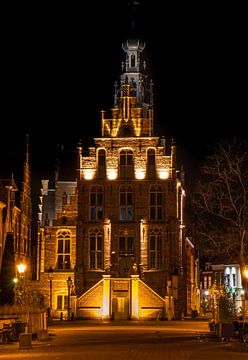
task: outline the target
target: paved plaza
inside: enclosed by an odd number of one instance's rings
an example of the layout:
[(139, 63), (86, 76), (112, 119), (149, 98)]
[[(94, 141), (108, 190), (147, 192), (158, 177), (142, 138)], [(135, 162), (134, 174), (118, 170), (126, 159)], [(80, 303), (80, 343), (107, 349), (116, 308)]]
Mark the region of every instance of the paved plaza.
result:
[(212, 339), (209, 335), (207, 321), (198, 321), (159, 321), (155, 322), (151, 321), (143, 322), (100, 322), (86, 321), (62, 322), (58, 321), (49, 327), (49, 339), (41, 341), (35, 340), (32, 341), (32, 349), (20, 350), (18, 342), (4, 345), (0, 345), (0, 360), (18, 359), (49, 360), (72, 360), (76, 359), (81, 360), (85, 359), (90, 360), (140, 360), (205, 360), (226, 359), (224, 360), (248, 359), (248, 344), (236, 342), (221, 342), (220, 340)]

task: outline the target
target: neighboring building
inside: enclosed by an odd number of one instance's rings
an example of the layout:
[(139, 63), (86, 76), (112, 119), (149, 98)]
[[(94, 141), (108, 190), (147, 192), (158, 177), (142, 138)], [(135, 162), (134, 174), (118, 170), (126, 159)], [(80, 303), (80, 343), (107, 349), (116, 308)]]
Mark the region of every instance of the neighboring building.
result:
[[(53, 316), (70, 316), (72, 312), (79, 318), (152, 319), (150, 318), (173, 317), (180, 318), (184, 315), (190, 315), (192, 310), (199, 308), (199, 297), (197, 273), (198, 267), (195, 262), (194, 246), (190, 240), (186, 240), (184, 216), (185, 194), (183, 173), (177, 170), (175, 145), (173, 141), (166, 143), (165, 139), (154, 135), (153, 100), (153, 84), (147, 74), (146, 63), (141, 59), (145, 44), (138, 40), (128, 40), (123, 45), (126, 56), (119, 82), (115, 82), (114, 103), (110, 118), (105, 116), (105, 112), (101, 111), (101, 137), (95, 138), (95, 146), (89, 148), (87, 156), (81, 145), (78, 148), (78, 175), (77, 182), (55, 181), (55, 187), (50, 189), (48, 180), (42, 180), (40, 212), (39, 219), (40, 223), (39, 232), (37, 285), (50, 300)], [(72, 285), (67, 283), (68, 277), (72, 280)]]
[(47, 297), (47, 303), (53, 310), (52, 316), (54, 317), (67, 316), (68, 306), (68, 291), (67, 280), (69, 275), (74, 283), (74, 272), (76, 264), (76, 232), (77, 208), (77, 204), (76, 181), (61, 181), (55, 180), (55, 184), (54, 188), (49, 188), (49, 180), (42, 180), (42, 184), (39, 211), (38, 247), (37, 258), (37, 278), (36, 287)]
[(25, 159), (23, 178), (21, 189), (20, 197), (17, 196), (18, 190), (13, 178), (9, 179), (0, 179), (0, 276), (0, 303), (4, 304), (8, 303), (12, 304), (14, 301), (14, 279), (18, 276), (17, 271), (17, 266), (20, 262), (26, 265), (25, 279), (31, 279), (31, 186), (30, 179), (29, 156), (29, 150), (27, 144), (26, 161)]
[(215, 295), (213, 289), (215, 286), (217, 290), (222, 286), (225, 286), (226, 291), (232, 298), (234, 303), (235, 311), (238, 313), (240, 313), (244, 304), (243, 303), (244, 298), (243, 297), (244, 289), (242, 288), (240, 268), (240, 264), (227, 264), (229, 265), (221, 264), (216, 264), (206, 263), (205, 269), (202, 273), (201, 286), (201, 300), (203, 311), (210, 311), (211, 306), (211, 302)]

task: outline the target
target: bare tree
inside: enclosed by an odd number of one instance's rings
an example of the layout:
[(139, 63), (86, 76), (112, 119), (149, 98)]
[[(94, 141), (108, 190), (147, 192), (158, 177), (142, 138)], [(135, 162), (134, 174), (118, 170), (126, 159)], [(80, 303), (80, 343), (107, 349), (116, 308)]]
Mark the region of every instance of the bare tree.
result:
[(194, 202), (196, 221), (196, 232), (200, 241), (199, 247), (202, 249), (202, 255), (211, 256), (215, 256), (226, 259), (224, 261), (235, 261), (240, 264), (243, 286), (245, 281), (243, 271), (244, 267), (248, 262), (248, 238), (247, 234), (248, 230), (248, 154), (247, 143), (240, 141), (236, 138), (232, 140), (223, 140), (214, 146), (211, 154), (207, 159), (202, 169), (202, 178), (196, 191), (194, 198)]

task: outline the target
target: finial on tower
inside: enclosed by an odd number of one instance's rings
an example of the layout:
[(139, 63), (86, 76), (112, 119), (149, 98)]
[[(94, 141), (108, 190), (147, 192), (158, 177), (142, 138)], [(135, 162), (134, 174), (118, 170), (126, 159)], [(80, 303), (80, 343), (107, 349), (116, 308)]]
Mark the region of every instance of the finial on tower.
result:
[(136, 0), (130, 0), (129, 3), (129, 5), (131, 13), (131, 23), (130, 25), (131, 29), (130, 29), (132, 37), (133, 36), (135, 36), (137, 31), (136, 26), (135, 19), (137, 11), (137, 8), (140, 4), (140, 2)]
[(29, 161), (29, 135), (27, 132), (26, 137), (26, 163), (30, 162)]

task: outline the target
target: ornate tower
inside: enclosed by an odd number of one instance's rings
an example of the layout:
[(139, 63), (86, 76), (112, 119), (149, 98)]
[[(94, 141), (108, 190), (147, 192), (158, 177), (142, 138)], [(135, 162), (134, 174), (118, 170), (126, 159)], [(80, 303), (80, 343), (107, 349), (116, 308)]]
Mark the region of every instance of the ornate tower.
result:
[[(171, 281), (172, 288), (176, 289), (176, 311), (180, 313), (179, 293), (184, 293), (181, 286), (182, 280), (184, 237), (183, 231), (184, 225), (183, 213), (185, 191), (176, 171), (176, 150), (173, 141), (168, 147), (164, 137), (154, 136), (153, 111), (153, 84), (146, 72), (146, 64), (141, 57), (146, 44), (137, 39), (127, 41), (121, 45), (126, 55), (119, 81), (115, 83), (114, 94), (114, 103), (110, 117), (105, 116), (105, 111), (101, 111), (101, 138), (95, 138), (95, 147), (88, 148), (88, 155), (84, 156), (80, 145), (79, 153), (78, 190), (79, 200), (77, 234), (76, 265), (76, 286), (79, 296), (94, 286), (106, 273), (113, 278), (129, 279), (133, 275), (138, 275), (147, 286), (162, 297), (168, 295), (169, 290), (167, 280)], [(113, 290), (115, 285), (111, 285), (112, 297), (118, 297)], [(109, 308), (114, 308), (114, 302)]]

